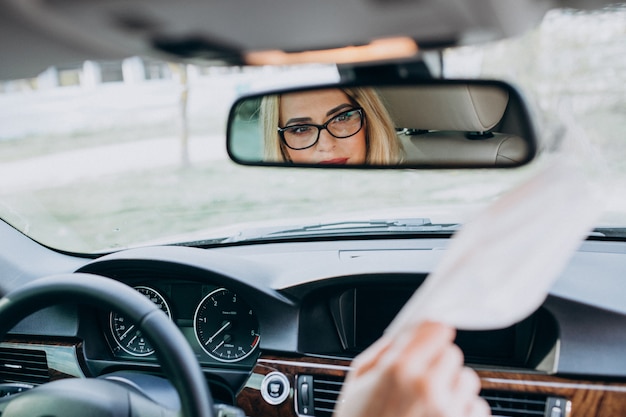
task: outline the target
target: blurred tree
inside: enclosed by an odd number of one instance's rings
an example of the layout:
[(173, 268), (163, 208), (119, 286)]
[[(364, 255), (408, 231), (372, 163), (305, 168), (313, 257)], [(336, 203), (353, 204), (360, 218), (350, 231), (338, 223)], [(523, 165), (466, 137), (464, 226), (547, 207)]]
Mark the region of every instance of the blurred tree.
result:
[(185, 167), (190, 166), (188, 127), (188, 95), (189, 91), (188, 72), (187, 64), (179, 63), (169, 63), (170, 69), (174, 78), (177, 79), (181, 87), (179, 99), (179, 117), (181, 154), (181, 164)]

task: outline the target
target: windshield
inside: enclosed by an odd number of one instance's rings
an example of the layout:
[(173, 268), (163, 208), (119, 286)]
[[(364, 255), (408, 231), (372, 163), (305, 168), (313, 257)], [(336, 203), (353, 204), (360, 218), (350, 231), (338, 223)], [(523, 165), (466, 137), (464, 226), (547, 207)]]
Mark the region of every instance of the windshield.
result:
[[(49, 68), (35, 78), (0, 82), (0, 217), (20, 231), (45, 245), (70, 252), (93, 253), (152, 243), (219, 242), (263, 237), (259, 230), (286, 230), (289, 237), (311, 231), (305, 226), (327, 224), (315, 233), (335, 235), (345, 222), (347, 234), (359, 223), (359, 233), (367, 233), (371, 223), (373, 233), (406, 231), (430, 233), (440, 230), (450, 233), (482, 207), (550, 161), (547, 157), (518, 169), (461, 171), (363, 170), (254, 168), (235, 165), (225, 154), (226, 115), (235, 98), (245, 93), (308, 82), (331, 82), (339, 78), (335, 66), (265, 67), (203, 67), (170, 63), (132, 56), (122, 62), (84, 62)], [(519, 38), (478, 46), (449, 49), (443, 53), (443, 74), (450, 78), (478, 77), (506, 79), (519, 86), (535, 108), (540, 132), (548, 148), (556, 146), (563, 133), (578, 132), (589, 141), (606, 171), (601, 181), (614, 192), (606, 193), (605, 212), (597, 227), (626, 228), (626, 182), (624, 158), (626, 117), (626, 7), (616, 7), (599, 12), (551, 11), (538, 28)]]

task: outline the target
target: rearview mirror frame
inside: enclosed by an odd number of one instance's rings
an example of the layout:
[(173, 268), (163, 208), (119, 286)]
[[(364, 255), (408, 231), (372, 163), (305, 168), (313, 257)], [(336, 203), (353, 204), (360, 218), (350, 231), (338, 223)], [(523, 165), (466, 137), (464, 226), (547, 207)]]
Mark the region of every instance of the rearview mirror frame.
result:
[[(363, 83), (352, 81), (267, 91), (243, 96), (236, 100), (229, 113), (227, 129), (227, 152), (232, 161), (240, 165), (253, 166), (325, 168), (394, 169), (459, 169), (512, 168), (525, 165), (534, 159), (538, 152), (538, 143), (535, 125), (531, 116), (531, 110), (517, 88), (506, 82), (494, 80), (442, 79), (396, 80), (389, 82)], [(296, 93), (311, 93), (319, 90), (342, 89), (372, 88), (377, 91), (392, 116), (396, 129), (400, 127), (397, 120), (401, 119), (405, 123), (411, 123), (418, 118), (421, 127), (407, 129), (397, 134), (404, 150), (402, 161), (389, 163), (367, 163), (339, 165), (294, 162), (287, 160), (269, 159), (260, 148), (266, 146), (259, 116), (260, 104), (264, 97)], [(458, 113), (457, 97), (471, 101), (474, 119), (483, 119), (479, 123), (491, 128), (478, 132), (460, 130), (444, 130), (447, 116), (439, 117), (442, 113)], [(395, 108), (392, 102), (405, 99), (407, 94), (411, 98), (429, 96), (430, 112), (438, 115), (431, 120), (422, 115), (416, 118), (413, 107), (408, 112)], [(483, 95), (491, 107), (499, 109), (499, 120), (485, 121), (498, 116), (496, 111), (482, 112), (482, 104), (474, 102)], [(452, 124), (455, 129), (474, 127), (475, 121), (458, 121), (458, 117)], [(241, 139), (244, 128), (256, 132), (256, 140)], [(493, 127), (507, 125), (507, 132), (496, 131)], [(506, 152), (510, 154), (502, 155), (493, 152)], [(438, 91), (443, 99), (438, 101)], [(246, 146), (245, 141), (255, 145)], [(388, 99), (395, 93), (393, 100)], [(449, 103), (455, 104), (450, 109)]]

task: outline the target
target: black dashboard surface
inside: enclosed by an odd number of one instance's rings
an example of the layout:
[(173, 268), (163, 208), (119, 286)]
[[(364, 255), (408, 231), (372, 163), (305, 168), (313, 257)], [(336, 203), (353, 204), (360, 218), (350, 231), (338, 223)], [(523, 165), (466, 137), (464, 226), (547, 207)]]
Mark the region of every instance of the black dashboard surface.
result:
[[(299, 242), (236, 246), (210, 249), (179, 247), (154, 247), (123, 251), (86, 262), (77, 270), (102, 275), (133, 285), (153, 286), (173, 301), (174, 319), (196, 351), (201, 362), (208, 369), (245, 371), (251, 369), (257, 356), (262, 353), (349, 358), (361, 351), (378, 336), (395, 313), (435, 266), (445, 250), (447, 239), (404, 239), (400, 240), (354, 240), (323, 242)], [(626, 376), (626, 362), (622, 354), (626, 341), (626, 307), (615, 303), (626, 289), (620, 284), (626, 263), (623, 243), (585, 242), (540, 309), (527, 320), (511, 328), (487, 332), (461, 332), (457, 341), (465, 351), (468, 363), (478, 366), (526, 369), (550, 373), (613, 376)], [(215, 359), (202, 350), (194, 334), (192, 313), (203, 296), (219, 288), (226, 288), (246, 301), (258, 319), (259, 340), (250, 354), (241, 360), (226, 362)], [(27, 320), (14, 332), (33, 334), (44, 332), (78, 336), (78, 331), (89, 327), (82, 321), (97, 320), (99, 332), (90, 332), (85, 342), (87, 359), (102, 360), (116, 367), (150, 364), (150, 358), (138, 357), (119, 350), (113, 342), (107, 313), (77, 315), (78, 324), (67, 319), (49, 327), (50, 313), (39, 326)], [(103, 373), (109, 367), (102, 365), (94, 368)]]

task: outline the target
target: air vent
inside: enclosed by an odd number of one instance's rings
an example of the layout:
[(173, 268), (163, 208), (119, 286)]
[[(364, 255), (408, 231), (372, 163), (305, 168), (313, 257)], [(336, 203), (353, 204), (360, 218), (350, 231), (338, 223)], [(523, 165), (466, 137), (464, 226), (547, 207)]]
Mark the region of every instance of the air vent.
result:
[[(566, 415), (566, 410), (569, 402), (565, 399), (532, 394), (500, 391), (486, 391), (481, 391), (481, 396), (488, 402), (494, 417), (539, 417), (555, 415)], [(299, 375), (298, 380), (298, 414), (303, 416), (332, 417), (343, 382), (343, 378), (323, 376)], [(309, 394), (311, 389), (309, 385), (312, 380), (312, 395)]]
[(343, 378), (321, 377), (316, 376), (313, 380), (313, 397), (314, 413), (315, 417), (331, 417), (333, 413), (340, 392), (343, 384)]
[(46, 355), (44, 351), (24, 349), (0, 348), (0, 382), (12, 382), (34, 384), (42, 384), (50, 380)]
[(513, 392), (483, 390), (480, 395), (489, 403), (493, 417), (530, 417), (537, 416), (539, 417), (557, 415), (562, 416), (566, 415), (567, 405), (568, 401), (562, 398), (550, 397), (543, 395)]

